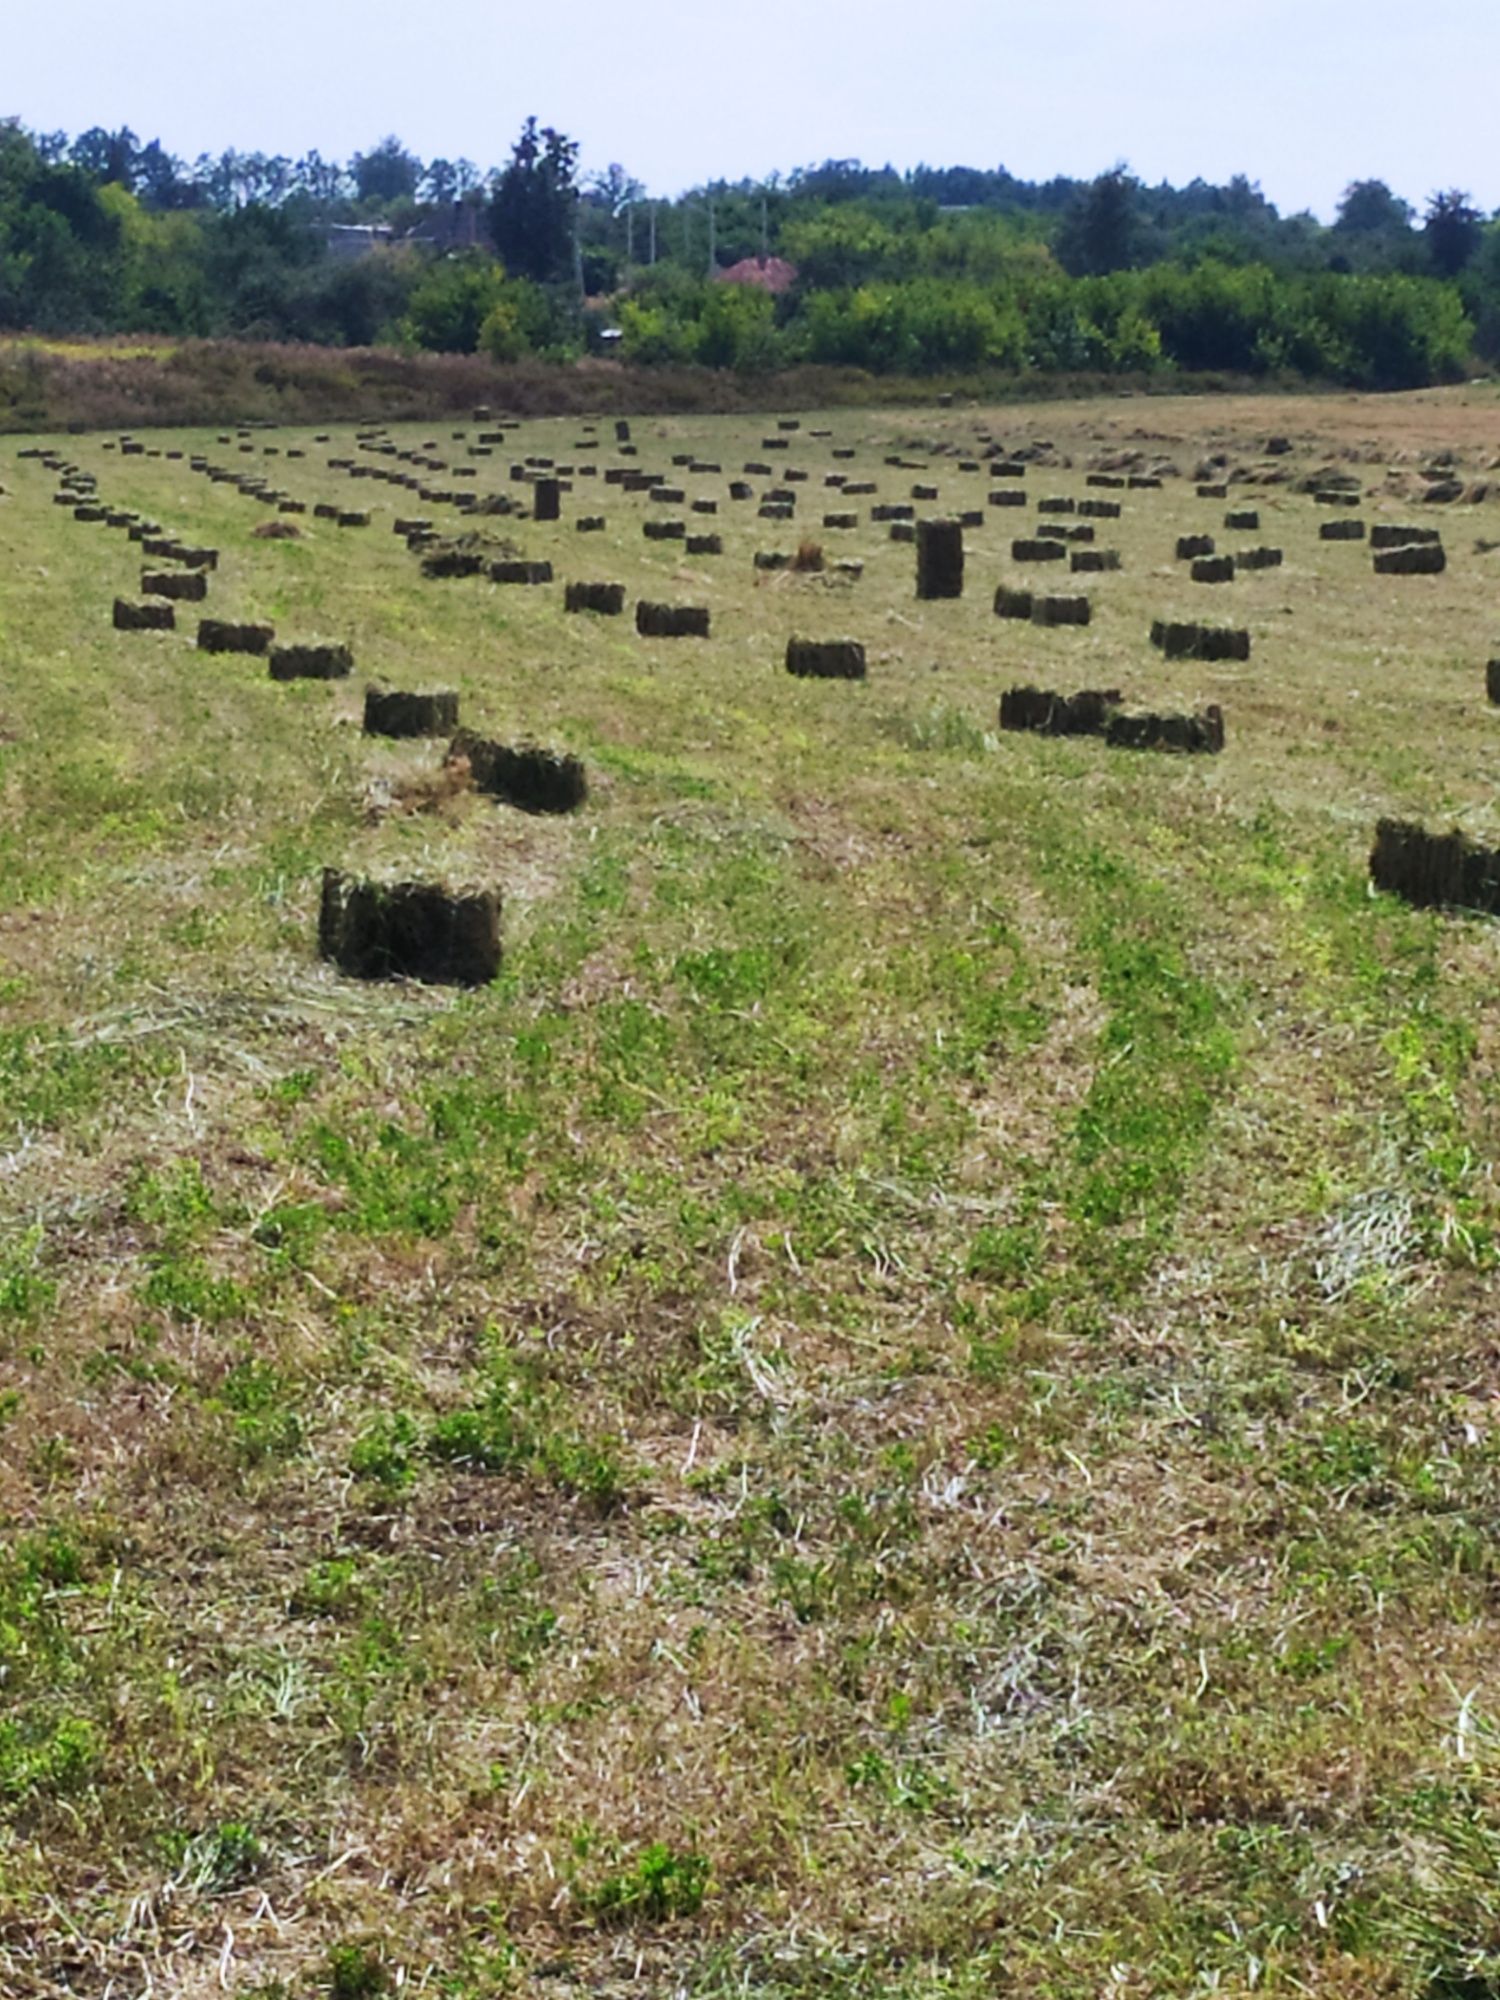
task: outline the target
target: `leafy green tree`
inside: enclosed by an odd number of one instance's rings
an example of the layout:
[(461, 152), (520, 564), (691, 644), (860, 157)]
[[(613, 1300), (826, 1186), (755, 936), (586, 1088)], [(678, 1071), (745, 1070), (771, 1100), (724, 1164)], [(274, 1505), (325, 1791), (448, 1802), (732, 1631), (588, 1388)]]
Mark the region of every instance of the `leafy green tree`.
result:
[(354, 155), (349, 165), (359, 201), (387, 204), (403, 199), (414, 200), (424, 171), (422, 162), (405, 148), (397, 136), (389, 135), (367, 153)]
[(562, 336), (550, 296), (544, 288), (525, 278), (507, 279), (480, 329), (478, 345), (481, 352), (497, 362), (511, 362), (556, 345)]
[(854, 287), (873, 280), (898, 276), (899, 237), (891, 222), (860, 205), (847, 204), (786, 225), (782, 233), (782, 252), (796, 267), (805, 288), (836, 289)]
[(429, 162), (417, 189), (417, 193), (424, 202), (437, 205), (446, 205), (456, 200), (458, 191), (456, 171), (452, 163), (444, 157)]
[(404, 337), (417, 347), (433, 351), (471, 353), (478, 350), (481, 334), (491, 313), (505, 298), (505, 269), (485, 252), (473, 251), (446, 256), (431, 265), (411, 294), (402, 326)]
[(507, 269), (540, 283), (565, 282), (571, 274), (578, 191), (576, 178), (578, 146), (551, 127), (538, 130), (536, 118), (528, 118), (513, 149), (511, 159), (498, 181), (489, 211), (490, 234)]
[(100, 181), (114, 182), (129, 189), (133, 189), (139, 142), (128, 126), (112, 133), (97, 125), (82, 134), (73, 143), (69, 155), (72, 165)]
[(346, 197), (350, 184), (347, 170), (337, 162), (325, 161), (318, 150), (313, 149), (296, 162), (293, 171), (294, 186), (315, 206), (321, 208), (332, 207)]
[(1383, 180), (1367, 179), (1351, 183), (1345, 190), (1340, 202), (1333, 227), (1338, 233), (1368, 235), (1408, 229), (1414, 216), (1411, 205), (1395, 195)]

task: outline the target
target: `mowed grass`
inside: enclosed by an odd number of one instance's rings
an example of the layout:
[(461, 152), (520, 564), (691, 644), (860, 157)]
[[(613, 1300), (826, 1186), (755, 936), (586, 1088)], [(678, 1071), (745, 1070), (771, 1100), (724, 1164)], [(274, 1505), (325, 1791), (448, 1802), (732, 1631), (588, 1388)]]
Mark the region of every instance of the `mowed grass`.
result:
[[(1464, 397), (810, 416), (775, 463), (807, 470), (794, 524), (726, 497), (774, 422), (640, 420), (638, 459), (719, 506), (720, 558), (644, 540), (641, 524), (683, 510), (580, 477), (559, 523), (483, 526), (556, 568), (550, 587), (424, 580), (390, 524), (454, 511), (326, 468), (352, 433), (150, 439), (369, 507), (367, 530), (303, 520), (293, 543), (257, 541), (263, 511), (185, 462), (121, 457), (103, 439), (60, 441), (103, 493), (221, 551), (206, 609), (354, 643), (348, 684), (275, 686), (260, 663), (194, 650), (194, 606), (174, 637), (108, 628), (140, 552), (120, 532), (75, 523), (11, 439), (0, 449), (0, 1984), (7, 1994), (1185, 1995), (1250, 1992), (1481, 2000), (1500, 1991), (1495, 928), (1370, 896), (1366, 858), (1376, 816), (1399, 812), (1493, 836), (1496, 712), (1483, 699), (1498, 554), (1481, 552), (1493, 509), (1424, 509), (1446, 531), (1443, 578), (1374, 579), (1365, 546), (1320, 543), (1327, 513), (1288, 485), (1231, 489), (1260, 531), (1226, 534), (1223, 504), (1196, 499), (1200, 452), (1260, 464), (1259, 439), (1290, 432), (1289, 462), (1353, 466), (1370, 520), (1411, 517), (1381, 489), (1390, 452), (1500, 443), (1500, 404)], [(324, 865), (493, 884), (504, 892), (506, 960), (491, 988), (354, 985), (316, 961), (315, 910)], [(1105, 522), (1122, 571), (1078, 580), (1095, 601), (1088, 630), (1035, 631), (989, 610), (1037, 497), (1083, 495), (1098, 450), (1138, 450), (1182, 470)], [(460, 690), (464, 723), (503, 740), (535, 736), (585, 760), (591, 797), (567, 820), (527, 818), (436, 781), (442, 746), (369, 742), (359, 733), (365, 679)], [(830, 470), (879, 481), (881, 503), (936, 482), (944, 508), (984, 507), (980, 431), (1019, 448), (1040, 435), (1069, 465), (1033, 465), (1027, 511), (985, 510), (959, 603), (924, 604), (868, 498), (839, 502)], [(1223, 704), (1221, 758), (1170, 758), (997, 733), (1001, 690), (1120, 685), (1133, 707)], [(638, 639), (631, 618), (565, 617), (561, 583), (617, 579), (630, 595), (710, 604), (710, 641)], [(614, 462), (610, 426), (589, 447), (577, 420), (530, 423), (479, 466), (479, 491), (510, 490), (509, 462)], [(1194, 588), (1172, 554), (1180, 533), (1283, 546), (1282, 569)], [(1248, 624), (1248, 665), (1168, 663), (1148, 646), (1153, 617)], [(792, 681), (789, 636), (855, 636), (868, 648), (864, 685)], [(860, 580), (763, 574), (754, 551), (806, 536), (864, 560)], [(823, 506), (859, 506), (861, 526), (820, 530)]]

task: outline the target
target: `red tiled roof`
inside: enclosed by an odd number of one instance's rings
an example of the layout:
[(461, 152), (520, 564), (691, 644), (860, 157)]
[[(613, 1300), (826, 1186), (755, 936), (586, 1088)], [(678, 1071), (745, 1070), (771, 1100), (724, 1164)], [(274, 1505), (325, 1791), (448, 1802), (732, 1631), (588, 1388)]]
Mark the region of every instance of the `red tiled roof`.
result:
[(717, 272), (715, 276), (717, 282), (756, 285), (774, 294), (780, 294), (789, 290), (795, 282), (798, 274), (795, 266), (777, 256), (763, 259), (748, 258)]

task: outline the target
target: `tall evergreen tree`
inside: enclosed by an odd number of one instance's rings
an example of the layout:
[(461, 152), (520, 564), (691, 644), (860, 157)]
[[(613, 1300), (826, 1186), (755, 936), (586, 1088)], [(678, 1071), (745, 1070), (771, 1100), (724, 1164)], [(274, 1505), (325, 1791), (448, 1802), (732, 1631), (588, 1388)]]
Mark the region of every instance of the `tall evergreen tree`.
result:
[(1118, 165), (1091, 182), (1064, 221), (1057, 243), (1057, 254), (1064, 267), (1075, 276), (1098, 276), (1129, 268), (1134, 262), (1141, 223), (1137, 203), (1137, 185), (1124, 165)]
[(1483, 236), (1483, 217), (1472, 205), (1467, 191), (1451, 189), (1433, 194), (1426, 211), (1423, 234), (1434, 267), (1440, 276), (1451, 278), (1463, 271), (1477, 255)]
[(491, 235), (508, 272), (544, 283), (565, 281), (571, 273), (577, 201), (577, 144), (551, 127), (538, 130), (536, 118), (529, 117), (497, 185), (488, 213)]

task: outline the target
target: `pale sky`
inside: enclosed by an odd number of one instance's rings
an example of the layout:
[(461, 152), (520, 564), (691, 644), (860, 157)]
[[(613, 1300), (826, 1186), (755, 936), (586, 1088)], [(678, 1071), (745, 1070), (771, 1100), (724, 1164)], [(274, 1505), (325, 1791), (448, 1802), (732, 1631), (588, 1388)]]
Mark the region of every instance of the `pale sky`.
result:
[(1123, 159), (1147, 182), (1248, 174), (1285, 213), (1308, 208), (1328, 219), (1349, 180), (1380, 177), (1419, 208), (1436, 188), (1464, 187), (1486, 213), (1500, 207), (1495, 101), (1500, 74), (1500, 4), (1480, 0), (996, 0), (694, 0), (440, 0), (424, 7), (413, 0), (154, 0), (145, 8), (107, 0), (0, 0), (0, 111), (37, 131), (123, 125), (185, 157), (233, 148), (343, 159), (394, 131), (417, 154), (501, 164), (527, 113), (579, 140), (585, 170), (619, 161), (655, 194), (845, 156), (871, 164), (1004, 166), (1025, 178), (1094, 174)]

